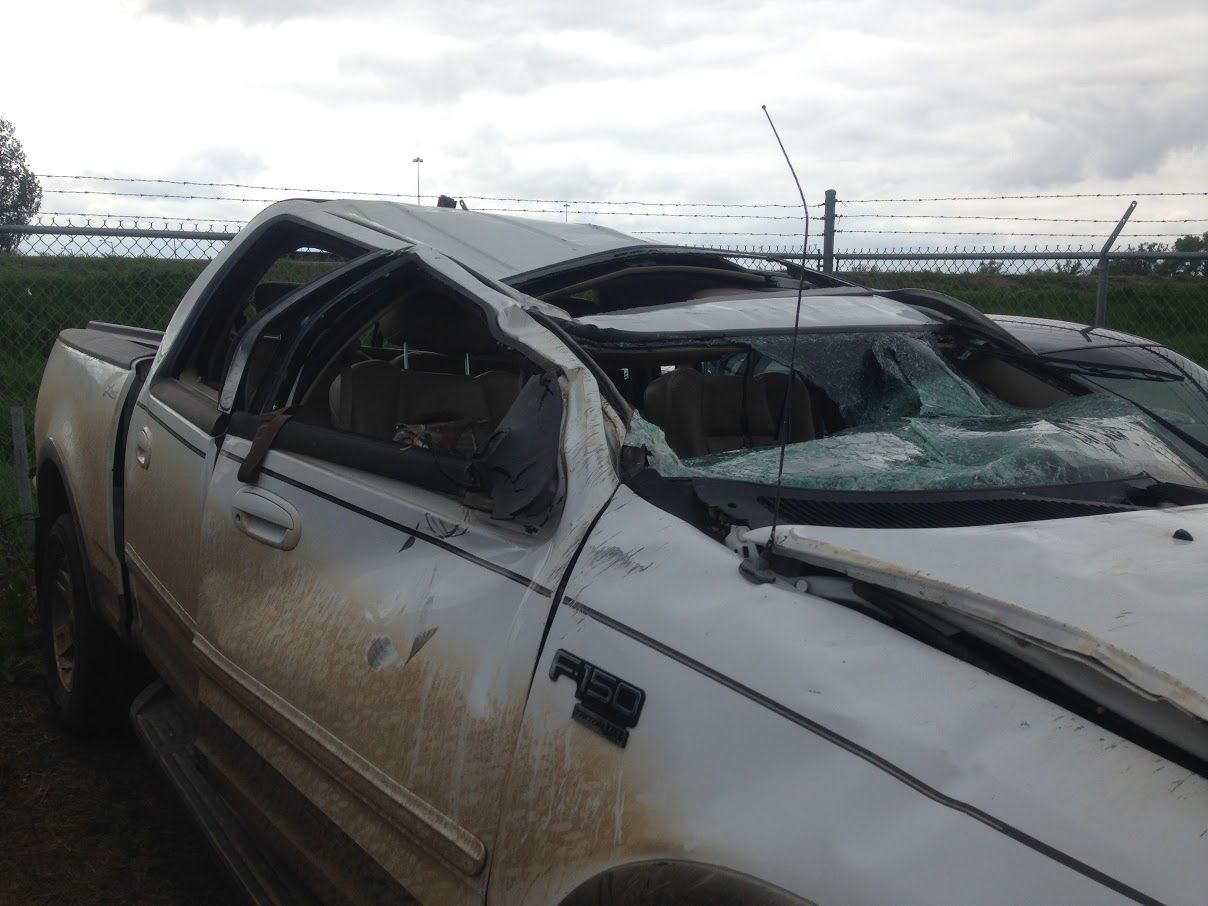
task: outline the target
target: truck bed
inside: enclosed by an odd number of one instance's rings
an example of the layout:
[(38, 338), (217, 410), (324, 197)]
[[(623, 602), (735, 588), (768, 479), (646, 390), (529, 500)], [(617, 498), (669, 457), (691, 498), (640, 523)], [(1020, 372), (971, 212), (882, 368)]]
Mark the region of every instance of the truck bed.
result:
[(85, 328), (67, 328), (58, 335), (61, 342), (78, 351), (124, 369), (131, 369), (137, 360), (156, 354), (164, 332), (93, 321)]
[(104, 619), (120, 633), (128, 620), (121, 603), (123, 586), (121, 556), (124, 541), (121, 523), (124, 448), (127, 422), (141, 382), (140, 375), (156, 353), (163, 333), (93, 321), (87, 328), (62, 330), (51, 352), (42, 379), (35, 417), (35, 433), (40, 445), (37, 451), (39, 494), (52, 494), (57, 486), (71, 502), (73, 516), (88, 563), (87, 579), (94, 606)]

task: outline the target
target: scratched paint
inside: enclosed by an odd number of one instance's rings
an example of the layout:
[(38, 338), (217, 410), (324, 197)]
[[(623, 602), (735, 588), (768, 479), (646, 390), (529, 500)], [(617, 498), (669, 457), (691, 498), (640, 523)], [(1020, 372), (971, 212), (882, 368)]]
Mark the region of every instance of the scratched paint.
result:
[[(309, 527), (287, 558), (232, 531), (222, 512), (235, 464), (220, 457), (207, 504), (205, 560), (213, 565), (202, 581), (203, 636), (367, 762), (483, 842), (491, 859), (505, 780), (540, 635), (550, 607), (548, 595), (475, 565), (420, 537), (350, 517), (347, 510), (301, 495), (263, 475), (260, 487), (289, 497)], [(383, 478), (365, 489), (297, 463), (292, 474), (299, 480), (318, 481), (334, 495), (371, 511), (386, 494), (389, 518), (553, 588), (591, 517), (616, 485), (601, 418), (584, 416), (594, 390), (576, 359), (558, 351), (569, 372), (565, 381), (567, 448), (582, 470), (567, 471), (567, 498), (580, 508), (534, 535), (518, 533), (432, 494), (401, 506), (394, 485)], [(342, 827), (358, 831), (358, 840), (404, 883), (435, 890), (422, 862), (402, 858), (396, 837), (368, 830), (372, 806), (315, 782), (305, 782)], [(466, 903), (480, 899), (485, 871), (466, 890)], [(549, 346), (548, 337), (528, 324), (532, 341)], [(232, 438), (229, 449), (239, 453), (244, 442)], [(258, 744), (269, 747), (269, 737), (257, 732)], [(336, 544), (317, 545), (324, 532)], [(447, 889), (433, 901), (450, 902)], [(275, 470), (287, 469), (279, 456)]]

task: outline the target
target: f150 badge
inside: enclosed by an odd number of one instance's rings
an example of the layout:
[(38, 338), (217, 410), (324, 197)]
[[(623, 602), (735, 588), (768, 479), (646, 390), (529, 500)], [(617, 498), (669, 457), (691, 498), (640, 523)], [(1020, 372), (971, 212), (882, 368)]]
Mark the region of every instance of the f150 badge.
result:
[(622, 748), (626, 747), (630, 729), (636, 726), (645, 700), (645, 691), (564, 650), (558, 650), (554, 655), (549, 672), (550, 679), (556, 682), (561, 675), (569, 677), (576, 682), (575, 696), (578, 701), (572, 712), (572, 718)]

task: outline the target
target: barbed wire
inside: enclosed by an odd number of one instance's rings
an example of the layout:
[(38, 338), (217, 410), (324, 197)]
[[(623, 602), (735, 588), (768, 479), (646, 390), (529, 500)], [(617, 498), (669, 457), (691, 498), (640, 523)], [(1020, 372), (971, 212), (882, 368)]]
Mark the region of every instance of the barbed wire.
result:
[[(482, 213), (525, 213), (600, 216), (656, 217), (665, 218), (795, 220), (793, 216), (761, 215), (593, 211), (581, 209), (525, 208), (503, 208), (481, 208)], [(1034, 237), (1073, 237), (1096, 238), (1102, 234), (1096, 233), (1017, 232), (926, 230), (905, 229), (899, 230), (854, 230), (836, 229), (836, 233), (914, 234), (929, 235), (1016, 235)], [(211, 196), (156, 195), (143, 193), (130, 193), (84, 190), (50, 190), (62, 194), (85, 194), (118, 195), (167, 199), (215, 200), (258, 202), (269, 202), (275, 199), (231, 198)], [(999, 219), (1010, 222), (1115, 222), (1086, 219), (1030, 218), (1009, 217), (996, 218), (978, 216), (967, 219)], [(1132, 237), (1153, 238), (1181, 237), (1184, 233), (1129, 233)], [(795, 234), (770, 232), (738, 232), (733, 235), (791, 236)], [(697, 234), (701, 235), (716, 234), (718, 231), (662, 231), (663, 233), (678, 232), (686, 235)], [(1137, 222), (1208, 222), (1189, 219), (1169, 219)], [(948, 215), (937, 215), (934, 219), (961, 219)], [(214, 222), (236, 222), (210, 218), (202, 218)], [(919, 219), (925, 219), (924, 215), (914, 215)]]
[[(46, 236), (39, 239), (37, 231), (22, 239), (16, 253), (31, 255), (123, 255), (138, 257), (204, 259), (212, 256), (226, 242), (194, 231), (172, 228), (177, 235), (149, 237), (127, 237), (102, 227), (90, 227), (93, 231), (61, 239), (49, 227)], [(971, 255), (1019, 256), (1030, 261), (1045, 260), (1060, 261), (1099, 255), (1099, 243), (1058, 242), (1050, 244), (1000, 241), (1009, 237), (1003, 236), (998, 239), (896, 246), (885, 245), (853, 246), (835, 250), (835, 261), (848, 260), (853, 256), (912, 258), (942, 258), (947, 255), (970, 260)], [(779, 234), (703, 231), (644, 231), (638, 235), (686, 237), (676, 244), (705, 248), (747, 249), (758, 252), (797, 255), (801, 254), (800, 233)], [(1172, 256), (1181, 260), (1187, 256), (1166, 248), (1160, 249), (1119, 246), (1115, 251), (1144, 256), (1146, 260), (1160, 261)], [(818, 257), (821, 253), (815, 245), (806, 253)], [(1011, 234), (1025, 237), (1033, 234)]]
[[(211, 201), (245, 203), (273, 203), (295, 199), (259, 197), (181, 194), (169, 193), (131, 192), (114, 190), (59, 189), (43, 188), (43, 195), (59, 195), (121, 197), (184, 201)], [(627, 212), (575, 210), (569, 211), (562, 207), (554, 208), (484, 208), (476, 210), (484, 211), (562, 214), (569, 213), (599, 216), (658, 216), (669, 217), (779, 219), (794, 220), (799, 218), (793, 215), (751, 215), (700, 213)], [(672, 206), (673, 203), (603, 201), (596, 202), (590, 201), (566, 202), (555, 200), (488, 198), (484, 196), (460, 195), (460, 199), (473, 201), (484, 200), (524, 203), (610, 205), (634, 204), (652, 206)], [(756, 207), (753, 205), (723, 205), (719, 203), (712, 207)], [(414, 195), (395, 195), (387, 197), (413, 199)], [(305, 199), (298, 200), (324, 201), (322, 198)], [(421, 196), (421, 198), (432, 198), (436, 196)], [(791, 204), (778, 207), (791, 208)], [(817, 208), (823, 205), (810, 205)]]
[[(269, 203), (288, 200), (283, 198), (261, 198), (205, 195), (191, 195), (156, 193), (125, 192), (112, 190), (79, 190), (51, 189), (43, 187), (42, 191), (44, 195), (72, 195), (118, 197), (146, 198), (164, 200), (193, 200), (240, 202)], [(313, 199), (319, 201), (323, 199)]]
[[(474, 210), (490, 213), (632, 218), (766, 221), (796, 221), (800, 215), (769, 213), (767, 209), (791, 209), (799, 206), (779, 203), (746, 203), (541, 199), (503, 196), (463, 195), (464, 200), (489, 204)], [(1081, 232), (950, 229), (923, 229), (911, 223), (933, 220), (1014, 224), (1115, 224), (1116, 218), (1060, 217), (944, 213), (940, 214), (885, 212), (851, 213), (840, 210), (835, 221), (840, 224), (849, 219), (876, 220), (903, 223), (902, 228), (873, 229), (836, 227), (834, 233), (873, 236), (945, 236), (981, 239), (1103, 239), (1103, 232)], [(163, 178), (96, 176), (73, 174), (42, 174), (43, 179), (199, 187), (366, 196), (372, 198), (409, 199), (416, 197), (405, 193), (367, 192)], [(1084, 198), (1208, 196), (1208, 191), (1118, 193), (1051, 193), (1024, 195), (921, 196), (912, 198), (839, 199), (844, 206), (872, 203)], [(235, 195), (188, 194), (158, 191), (130, 191), (124, 188), (44, 188), (48, 195), (117, 197), (171, 201), (197, 201), (262, 204), (286, 200), (281, 198)], [(247, 221), (230, 218), (155, 214), (124, 215), (83, 212), (46, 212), (45, 217), (83, 218), (90, 227), (94, 221), (115, 221), (119, 224), (242, 224)], [(637, 236), (796, 238), (796, 232), (710, 229), (686, 230), (632, 230)], [(1208, 218), (1181, 218), (1134, 219), (1133, 224), (1208, 224)], [(1171, 232), (1128, 233), (1129, 239), (1172, 239), (1187, 234)], [(617, 210), (626, 207), (658, 208), (655, 210)], [(747, 209), (751, 212), (735, 213), (735, 209)], [(703, 210), (674, 210), (695, 207)]]
[[(985, 232), (933, 230), (842, 230), (836, 229), (835, 233), (875, 235), (903, 235), (991, 237), (1062, 238), (1104, 238), (1100, 233), (1020, 232)], [(665, 230), (661, 231), (633, 231), (635, 235), (699, 235), (718, 236), (741, 235), (749, 236), (792, 237), (799, 234), (783, 232), (704, 231), (676, 230)], [(1127, 238), (1181, 238), (1185, 233), (1129, 233)]]
[[(36, 174), (43, 179), (64, 179), (88, 181), (138, 183), (237, 189), (259, 191), (296, 192), (392, 198), (416, 198), (416, 193), (394, 193), (340, 189), (324, 189), (156, 178), (94, 176), (74, 174)], [(462, 194), (454, 196), (469, 200), (537, 204), (580, 204), (664, 207), (747, 208), (773, 208), (796, 209), (801, 205), (785, 203), (668, 202), (662, 201), (616, 200), (550, 199)], [(421, 195), (420, 198), (436, 199), (436, 195)], [(166, 195), (162, 197), (176, 197), (187, 198), (192, 196)], [(824, 202), (810, 205), (819, 208), (824, 207)], [(63, 193), (68, 190), (43, 190)], [(265, 199), (244, 199), (256, 201)]]
[[(493, 201), (538, 204), (618, 205), (656, 207), (744, 208), (800, 209), (801, 204), (775, 203), (736, 203), (714, 202), (675, 202), (628, 200), (541, 199), (467, 195), (458, 195), (457, 197), (470, 200)], [(825, 202), (808, 204), (810, 208), (824, 208)]]
[[(244, 224), (247, 220), (237, 219), (153, 214), (122, 214), (106, 212), (95, 212), (39, 211), (32, 217), (36, 218), (55, 217), (75, 217), (123, 220), (170, 220), (175, 221)], [(26, 212), (8, 211), (0, 210), (0, 216)]]
[(1039, 194), (960, 196), (939, 196), (904, 198), (837, 199), (840, 204), (888, 203), (908, 203), (950, 201), (1032, 200), (1052, 199), (1100, 198), (1172, 197), (1208, 196), (1208, 191), (1157, 191), (1153, 192), (1076, 193), (1055, 193)]
[[(836, 229), (835, 233), (889, 235), (943, 235), (966, 236), (1009, 236), (1075, 238), (1105, 238), (1102, 233), (1021, 232), (925, 230), (906, 229), (902, 230), (844, 230)], [(1129, 233), (1127, 238), (1168, 238), (1183, 237), (1186, 233)]]
[[(1120, 218), (1080, 218), (1030, 217), (999, 215), (976, 215), (875, 213), (859, 214), (837, 213), (836, 219), (870, 218), (893, 219), (927, 219), (1005, 221), (1068, 223), (1093, 223), (1116, 224)], [(1129, 223), (1208, 223), (1208, 216), (1198, 218), (1159, 218), (1155, 219), (1137, 218), (1130, 218)]]
[[(484, 213), (528, 213), (599, 216), (667, 217), (704, 219), (797, 220), (795, 215), (738, 214), (712, 214), (599, 211), (581, 209), (525, 208), (498, 207), (475, 209)], [(918, 220), (974, 220), (996, 222), (1078, 223), (1092, 223), (1115, 224), (1118, 219), (1088, 218), (1027, 217), (1000, 215), (932, 215), (881, 213), (877, 214), (838, 214), (836, 220), (855, 219)], [(178, 220), (194, 222), (227, 223), (244, 223), (248, 221), (229, 218), (152, 214), (119, 214), (92, 212), (40, 212), (40, 216), (91, 217), (127, 220)], [(1130, 223), (1208, 223), (1208, 217), (1200, 218), (1133, 218)], [(186, 196), (154, 196), (166, 198), (174, 198)], [(12, 213), (22, 213), (0, 211), (0, 216)], [(853, 230), (837, 230), (837, 232), (857, 232)]]
[[(297, 192), (392, 198), (413, 198), (416, 194), (404, 192), (357, 191), (342, 189), (326, 189), (164, 178), (99, 176), (79, 174), (38, 174), (39, 178), (103, 182), (115, 182), (226, 188), (260, 191)], [(1208, 190), (1189, 191), (1155, 191), (1076, 193), (1042, 193), (1020, 194), (927, 196), (887, 198), (836, 199), (841, 204), (896, 203), (918, 203), (948, 201), (1023, 200), (1144, 197), (1208, 197)], [(471, 200), (537, 204), (578, 204), (676, 207), (739, 208), (771, 208), (796, 209), (801, 205), (790, 203), (764, 203), (615, 200), (557, 199), (463, 194), (455, 196)], [(822, 202), (809, 207), (824, 207)], [(432, 194), (420, 198), (436, 198)]]
[(581, 209), (547, 208), (517, 208), (499, 207), (497, 208), (475, 208), (474, 211), (481, 213), (534, 213), (603, 216), (712, 219), (785, 220), (801, 220), (800, 215), (739, 214), (659, 212), (639, 211), (596, 211)]
[[(84, 226), (97, 226), (101, 228), (108, 224), (148, 224), (199, 225), (219, 225), (241, 227), (246, 224), (246, 220), (189, 216), (149, 214), (119, 214), (95, 212), (59, 212), (39, 212), (31, 217), (26, 225), (33, 227), (73, 226), (80, 225), (76, 221), (82, 221)], [(0, 211), (0, 218), (16, 213), (24, 214), (25, 212)]]
[(642, 236), (647, 235), (680, 236), (707, 236), (718, 237), (741, 236), (776, 237), (784, 238), (789, 237), (799, 237), (803, 234), (796, 232), (733, 231), (702, 231), (680, 230), (666, 230), (662, 231), (654, 230), (645, 230), (643, 231), (632, 231), (632, 235)]

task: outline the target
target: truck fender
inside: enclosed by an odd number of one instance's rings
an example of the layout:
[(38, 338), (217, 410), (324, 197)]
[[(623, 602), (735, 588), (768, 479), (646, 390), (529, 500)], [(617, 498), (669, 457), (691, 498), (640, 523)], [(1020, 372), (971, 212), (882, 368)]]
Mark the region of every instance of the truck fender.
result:
[(563, 900), (563, 906), (635, 906), (652, 902), (673, 906), (677, 904), (707, 906), (713, 904), (758, 903), (767, 906), (806, 906), (811, 902), (749, 875), (728, 869), (697, 862), (678, 860), (652, 860), (629, 863), (615, 866), (583, 882)]
[(54, 442), (47, 438), (37, 452), (35, 544), (34, 551), (35, 582), (40, 586), (43, 554), (46, 536), (57, 517), (64, 512), (70, 515), (77, 545), (84, 562), (84, 577), (90, 607), (95, 615), (125, 640), (124, 627), (113, 625), (109, 615), (99, 605), (98, 582), (90, 561), (77, 510), (75, 493)]

